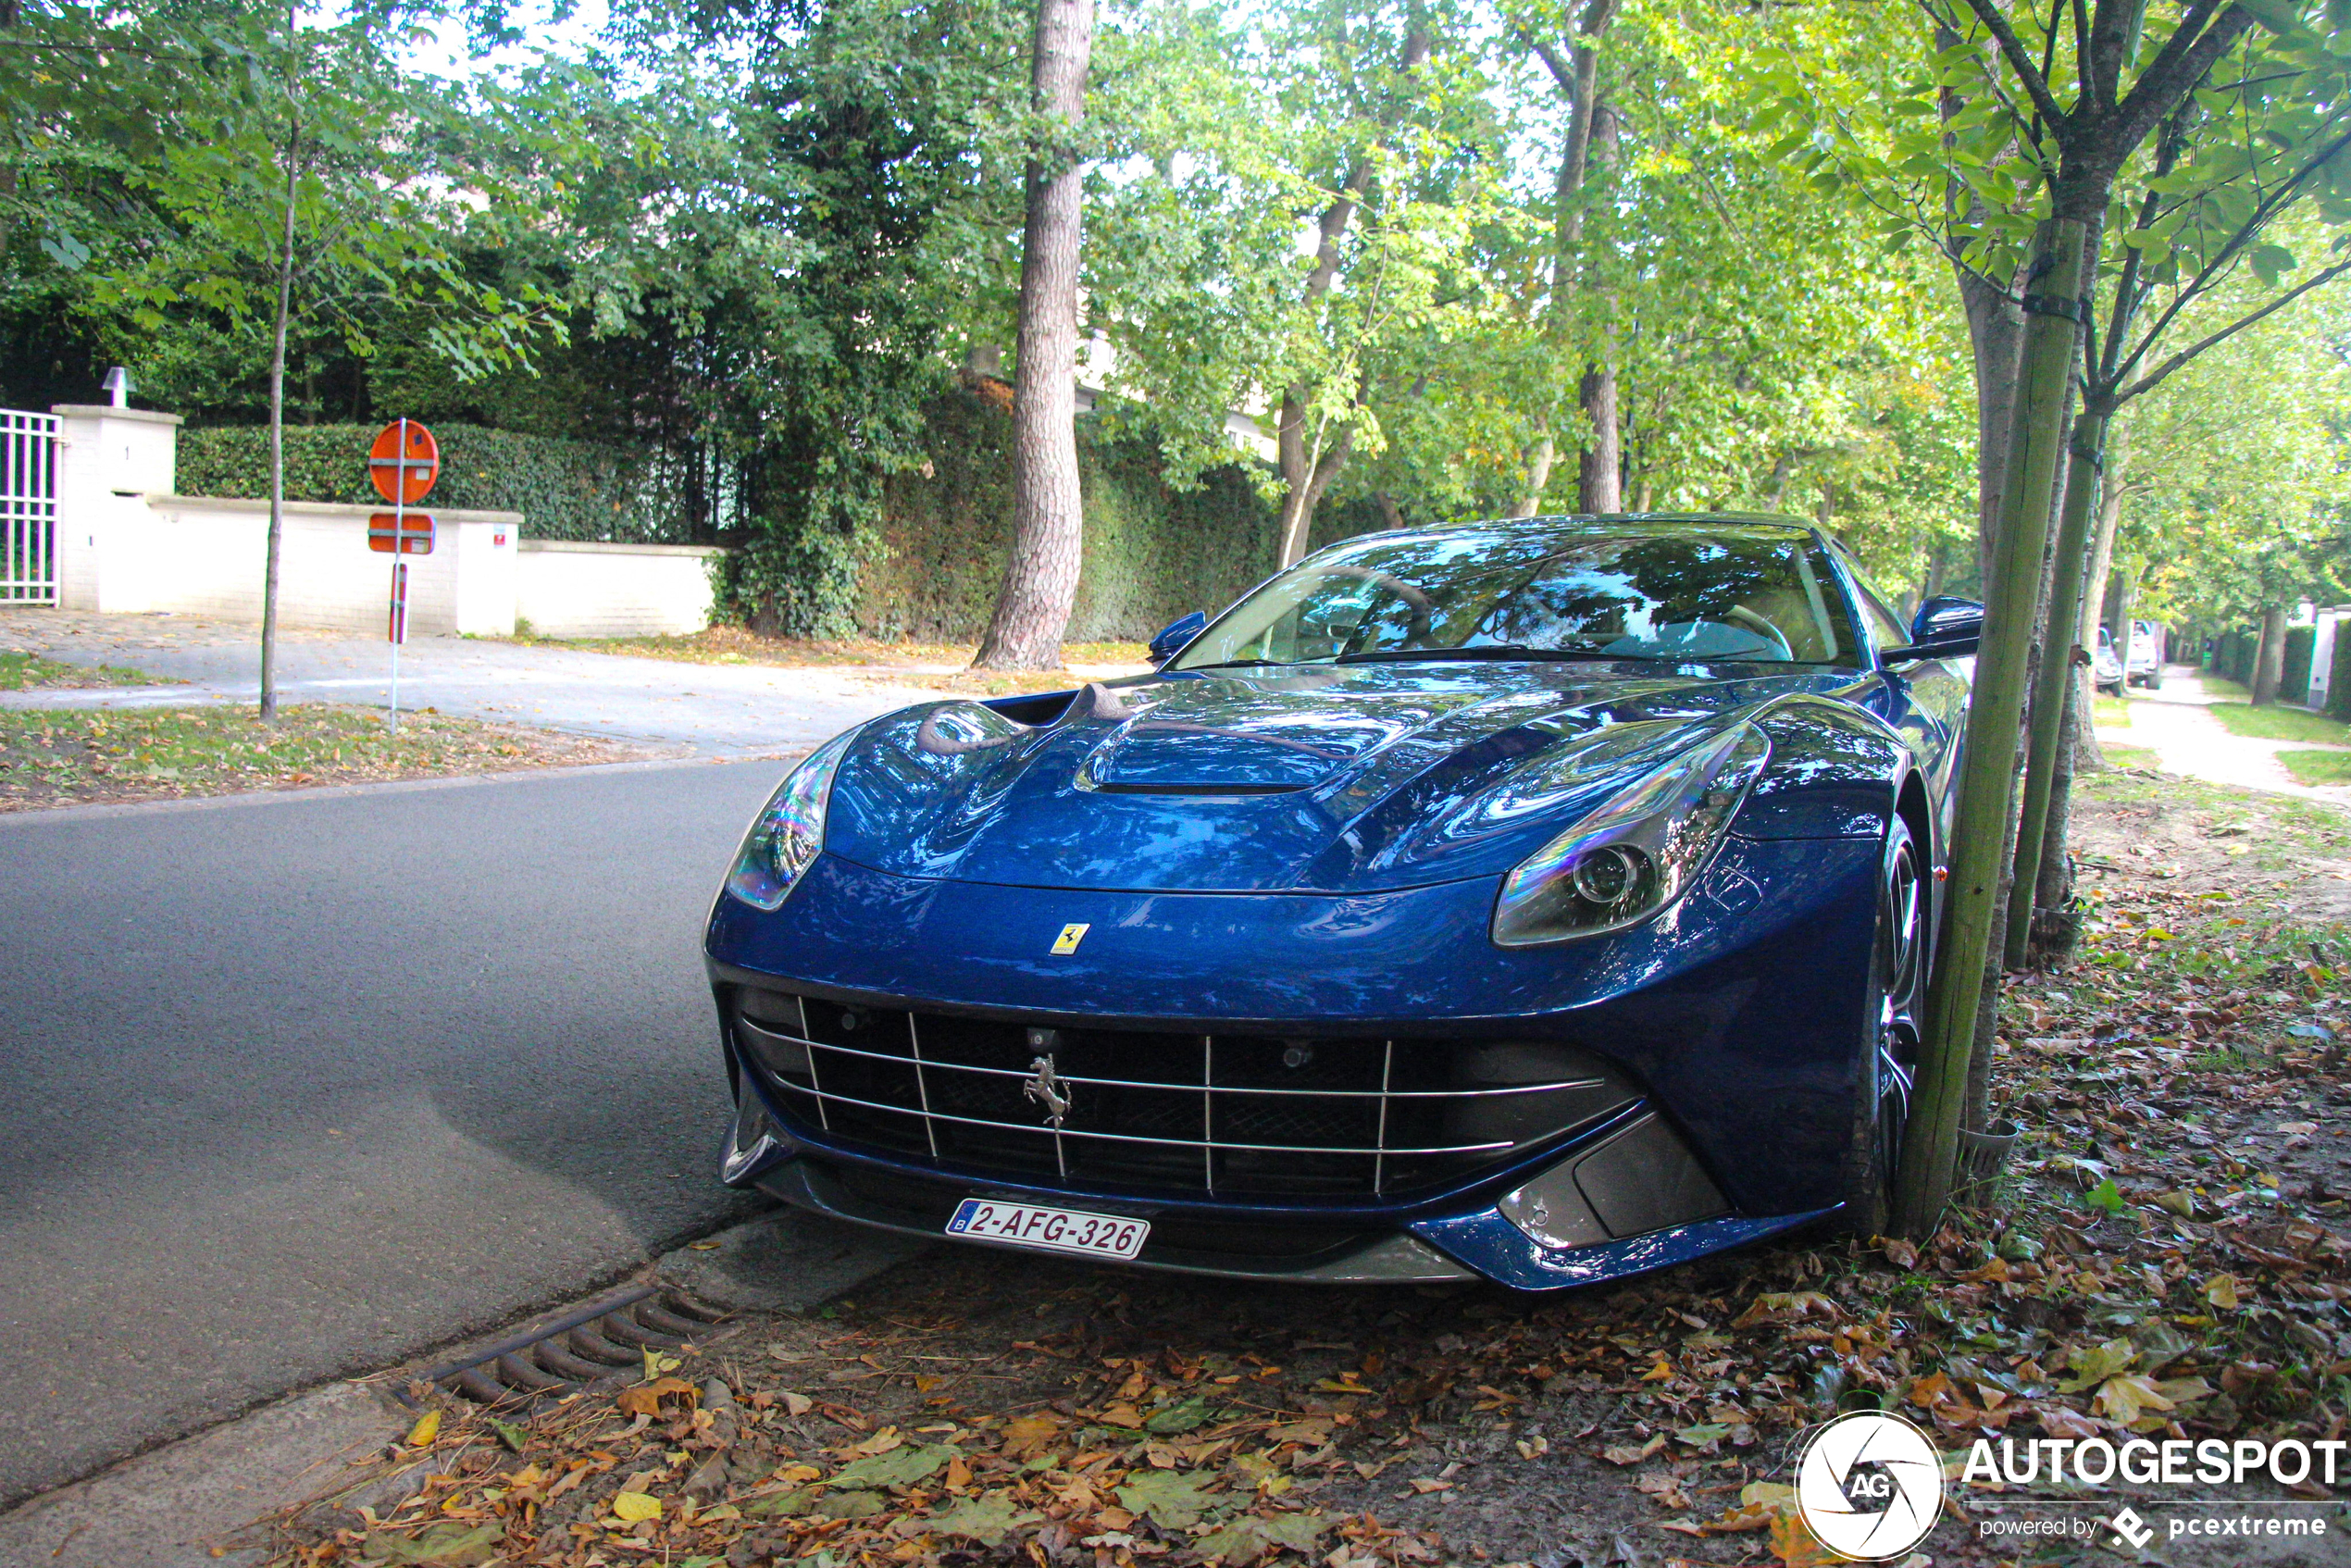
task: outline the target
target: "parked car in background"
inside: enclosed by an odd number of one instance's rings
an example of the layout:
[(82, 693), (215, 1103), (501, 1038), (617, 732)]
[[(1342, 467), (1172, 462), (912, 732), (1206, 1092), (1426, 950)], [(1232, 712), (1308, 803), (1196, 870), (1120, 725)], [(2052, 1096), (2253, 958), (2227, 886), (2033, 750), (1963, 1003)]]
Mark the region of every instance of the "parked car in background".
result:
[(2164, 632), (2160, 624), (2140, 620), (2133, 623), (2126, 666), (2128, 684), (2160, 690), (2162, 682)]
[(2100, 625), (2097, 631), (2097, 644), (2093, 658), (2094, 685), (2101, 694), (2118, 698), (2123, 695), (2126, 680), (2126, 672), (2115, 647), (2112, 633), (2108, 628)]
[(1932, 598), (1906, 626), (1818, 529), (1780, 517), (1536, 517), (1376, 533), (1336, 544), (1265, 582), (1213, 621), (1189, 615), (1152, 641), (1154, 674), (1051, 694), (923, 703), (832, 740), (790, 773), (753, 828), (710, 915), (705, 947), (737, 1106), (721, 1178), (844, 1220), (965, 1242), (1210, 1274), (1320, 1282), (1489, 1279), (1537, 1290), (1638, 1273), (1832, 1216), (1864, 1237), (1882, 1226), (1908, 1112), (1981, 605)]

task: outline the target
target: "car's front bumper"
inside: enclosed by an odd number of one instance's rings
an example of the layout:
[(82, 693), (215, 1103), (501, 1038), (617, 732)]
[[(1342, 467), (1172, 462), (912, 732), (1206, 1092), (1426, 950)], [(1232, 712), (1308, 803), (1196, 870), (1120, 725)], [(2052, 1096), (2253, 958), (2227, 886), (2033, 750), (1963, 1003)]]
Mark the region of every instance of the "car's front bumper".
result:
[[(1076, 1208), (1151, 1220), (1153, 1237), (1130, 1264), (1149, 1269), (1296, 1284), (1431, 1284), (1487, 1279), (1522, 1290), (1543, 1290), (1630, 1276), (1754, 1241), (1822, 1217), (1828, 1209), (1759, 1218), (1720, 1213), (1627, 1237), (1563, 1247), (1546, 1245), (1523, 1227), (1523, 1193), (1549, 1171), (1567, 1169), (1598, 1137), (1550, 1156), (1532, 1178), (1499, 1197), (1439, 1201), (1403, 1220), (1367, 1214), (1312, 1215), (1226, 1205), (1173, 1203), (917, 1171), (809, 1143), (777, 1127), (753, 1085), (745, 1084), (728, 1157), (750, 1156), (748, 1184), (795, 1207), (849, 1222), (919, 1237), (942, 1238), (947, 1218), (965, 1196)], [(962, 1243), (1026, 1251), (1018, 1245), (960, 1237)]]

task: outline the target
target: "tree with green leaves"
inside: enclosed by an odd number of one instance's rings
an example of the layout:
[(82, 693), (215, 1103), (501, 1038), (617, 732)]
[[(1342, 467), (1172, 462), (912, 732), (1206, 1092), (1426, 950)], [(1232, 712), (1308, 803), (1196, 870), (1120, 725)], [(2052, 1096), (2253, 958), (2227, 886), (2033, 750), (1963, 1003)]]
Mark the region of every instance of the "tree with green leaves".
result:
[(291, 3), (266, 31), (260, 12), (243, 18), (246, 70), (187, 114), (189, 134), (173, 138), (129, 172), (161, 220), (126, 263), (93, 281), (92, 300), (144, 330), (162, 331), (174, 307), (205, 314), (239, 334), (267, 334), (272, 471), (260, 659), (260, 716), (275, 718), (277, 597), (285, 495), (282, 442), (288, 342), (298, 322), (326, 322), (359, 355), (370, 353), (383, 312), (399, 301), (429, 303), (432, 348), (463, 367), (479, 367), (525, 358), (534, 334), (557, 325), (532, 290), (513, 300), (466, 277), (454, 250), (470, 208), (455, 191), (492, 203), (497, 191), (474, 169), (452, 163), (433, 134), (449, 106), (392, 66), (381, 28), (363, 17), (329, 28), (306, 27)]

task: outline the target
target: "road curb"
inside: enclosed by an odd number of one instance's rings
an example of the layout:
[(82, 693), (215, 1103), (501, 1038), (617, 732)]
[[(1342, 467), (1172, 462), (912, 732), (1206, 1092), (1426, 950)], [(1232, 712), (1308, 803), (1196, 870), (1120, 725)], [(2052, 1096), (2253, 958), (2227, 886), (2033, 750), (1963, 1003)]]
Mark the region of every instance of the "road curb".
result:
[[(0, 1568), (254, 1568), (269, 1556), (266, 1548), (247, 1545), (258, 1522), (279, 1510), (342, 1492), (382, 1510), (402, 1500), (439, 1468), (435, 1458), (387, 1472), (353, 1475), (352, 1470), (399, 1438), (417, 1417), (391, 1394), (404, 1368), (368, 1378), (337, 1382), (303, 1392), (33, 1498), (0, 1516)], [(782, 1208), (661, 1255), (647, 1271), (715, 1306), (732, 1312), (804, 1313), (822, 1305), (923, 1251), (926, 1243)], [(511, 1325), (474, 1341), (489, 1344), (511, 1330)], [(527, 1324), (561, 1314), (559, 1308), (520, 1320)]]

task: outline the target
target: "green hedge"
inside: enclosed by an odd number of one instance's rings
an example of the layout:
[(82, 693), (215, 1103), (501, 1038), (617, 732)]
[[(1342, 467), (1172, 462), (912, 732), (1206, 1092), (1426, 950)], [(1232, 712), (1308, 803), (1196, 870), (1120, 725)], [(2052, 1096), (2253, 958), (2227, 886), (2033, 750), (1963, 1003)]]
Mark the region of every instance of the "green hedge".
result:
[(2336, 626), (2328, 691), (2328, 715), (2345, 723), (2351, 723), (2351, 621), (2339, 620)]
[[(1086, 543), (1068, 640), (1144, 639), (1190, 609), (1216, 612), (1275, 568), (1276, 516), (1241, 464), (1211, 471), (1197, 491), (1174, 492), (1165, 484), (1155, 449), (1145, 441), (1104, 441), (1081, 419), (1079, 450)], [(928, 412), (930, 473), (894, 476), (888, 487), (882, 532), (887, 554), (860, 572), (858, 621), (871, 635), (971, 641), (983, 634), (999, 590), (1011, 535), (1010, 417), (969, 392), (939, 398)], [(1331, 507), (1317, 520), (1315, 545), (1378, 526), (1375, 509)]]
[(2315, 641), (2316, 627), (2291, 627), (2285, 629), (2278, 701), (2301, 704), (2307, 698)]
[[(459, 424), (435, 426), (443, 468), (426, 507), (519, 511), (527, 537), (585, 541), (689, 542), (678, 508), (662, 498), (651, 454)], [(286, 492), (291, 500), (365, 504), (379, 500), (368, 480), (365, 454), (379, 427), (352, 425), (289, 426), (285, 431)], [(263, 426), (190, 429), (180, 433), (176, 487), (183, 494), (259, 498), (268, 494), (268, 430)]]

